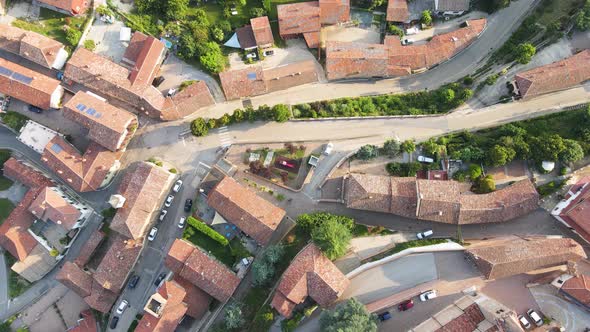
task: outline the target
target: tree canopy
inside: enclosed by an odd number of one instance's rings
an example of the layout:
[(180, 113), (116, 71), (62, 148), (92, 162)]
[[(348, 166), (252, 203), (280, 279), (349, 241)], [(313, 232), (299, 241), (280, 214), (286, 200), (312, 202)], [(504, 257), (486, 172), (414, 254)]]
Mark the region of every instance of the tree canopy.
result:
[(522, 64), (526, 64), (530, 62), (532, 58), (536, 53), (536, 48), (530, 43), (525, 43), (518, 45), (518, 46), (516, 50), (516, 61)]
[(322, 331), (329, 332), (377, 332), (377, 320), (375, 315), (368, 312), (363, 304), (354, 298), (352, 298), (339, 304), (332, 310), (327, 310), (322, 313), (320, 317), (320, 326)]
[(350, 229), (333, 219), (328, 219), (314, 228), (311, 233), (312, 240), (323, 252), (329, 259), (333, 260), (340, 257), (346, 253), (348, 245), (352, 237)]
[(371, 145), (365, 145), (360, 148), (356, 154), (356, 157), (362, 160), (369, 160), (377, 157), (379, 152), (379, 150), (377, 146)]

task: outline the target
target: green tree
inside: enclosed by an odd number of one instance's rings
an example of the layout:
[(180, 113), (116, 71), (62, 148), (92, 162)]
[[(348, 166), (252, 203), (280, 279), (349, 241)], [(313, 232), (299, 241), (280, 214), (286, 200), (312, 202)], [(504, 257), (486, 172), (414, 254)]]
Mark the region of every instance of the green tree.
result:
[(378, 155), (378, 147), (373, 145), (365, 145), (360, 148), (356, 154), (356, 157), (362, 160), (369, 160), (377, 157)]
[(262, 256), (255, 260), (252, 266), (252, 281), (254, 285), (259, 287), (267, 285), (272, 279), (275, 274), (276, 270), (276, 264), (280, 261), (284, 254), (285, 248), (281, 245), (271, 245), (263, 252)]
[(178, 54), (180, 58), (187, 59), (191, 59), (197, 55), (197, 43), (195, 39), (191, 34), (186, 33), (181, 35), (179, 41)]
[(231, 23), (229, 21), (225, 20), (221, 20), (217, 22), (217, 27), (219, 27), (224, 33), (228, 33), (228, 32), (232, 31)]
[(422, 142), (422, 147), (424, 151), (427, 154), (433, 156), (438, 155), (446, 150), (446, 146), (438, 143), (434, 138), (431, 138), (423, 143)]
[(530, 62), (532, 58), (536, 53), (536, 49), (535, 46), (530, 43), (525, 43), (518, 45), (518, 46), (516, 50), (516, 61), (522, 64), (526, 64)]
[(271, 6), (271, 0), (263, 0), (262, 3), (263, 7), (266, 11), (267, 12), (271, 12), (272, 7)]
[(290, 113), (289, 108), (287, 105), (283, 104), (277, 104), (272, 108), (273, 116), (273, 120), (277, 122), (286, 122), (290, 117)]
[(511, 148), (499, 145), (495, 145), (489, 150), (488, 155), (489, 159), (492, 166), (501, 166), (512, 161), (516, 154), (516, 152)]
[[(201, 52), (208, 43), (209, 37), (209, 31), (207, 26), (200, 25), (192, 21), (187, 24), (187, 25), (190, 32), (195, 41), (198, 46), (198, 55), (205, 54)], [(214, 44), (218, 46), (215, 42)]]
[(421, 23), (422, 23), (428, 26), (432, 24), (432, 18), (431, 14), (429, 10), (424, 10), (421, 14), (421, 20), (420, 18)]
[(480, 148), (476, 146), (467, 146), (451, 153), (451, 159), (461, 160), (465, 162), (470, 162), (481, 161), (484, 159), (485, 155), (484, 151)]
[(191, 133), (195, 136), (199, 137), (207, 135), (208, 133), (209, 128), (205, 119), (201, 118), (197, 118), (191, 122)]
[(229, 114), (225, 113), (225, 114), (216, 120), (216, 127), (222, 127), (227, 125), (230, 124), (231, 120), (231, 116)]
[(441, 102), (446, 103), (451, 103), (455, 98), (455, 91), (451, 89), (442, 89), (444, 90), (440, 90), (440, 94), (439, 95)]
[(584, 158), (584, 151), (580, 144), (577, 141), (569, 139), (563, 139), (564, 148), (559, 155), (560, 160), (565, 163), (570, 163), (578, 161)]
[(296, 222), (299, 227), (307, 232), (312, 233), (313, 229), (327, 221), (332, 220), (343, 225), (351, 231), (354, 227), (354, 220), (346, 216), (338, 215), (333, 214), (324, 212), (317, 212), (309, 214), (302, 214), (297, 217)]
[(224, 321), (225, 326), (228, 330), (232, 330), (240, 328), (245, 322), (243, 317), (242, 306), (239, 302), (232, 302), (227, 306), (225, 310)]
[(266, 15), (266, 11), (264, 8), (254, 7), (255, 8), (251, 8), (249, 12), (251, 18), (252, 17), (261, 17)]
[(66, 41), (72, 46), (76, 46), (79, 42), (82, 35), (82, 34), (79, 30), (69, 27), (66, 30)]
[(208, 19), (207, 14), (203, 9), (197, 9), (192, 12), (191, 17), (191, 22), (196, 23), (194, 24), (200, 25), (206, 27), (210, 26), (210, 23)]
[(380, 7), (384, 4), (384, 0), (369, 0), (369, 4), (370, 4), (368, 9), (370, 10), (374, 10), (376, 8)]
[(585, 31), (590, 29), (590, 0), (587, 0), (582, 10), (580, 10), (576, 16), (575, 21), (576, 27), (581, 30)]
[(382, 149), (384, 154), (392, 158), (400, 154), (400, 144), (398, 140), (394, 139), (391, 139), (384, 142), (383, 147)]
[(333, 219), (329, 219), (319, 225), (312, 230), (311, 235), (312, 240), (323, 252), (330, 260), (337, 259), (346, 253), (348, 245), (352, 237), (351, 231), (347, 227)]
[(199, 57), (199, 61), (204, 68), (210, 72), (217, 74), (224, 70), (225, 66), (226, 59), (221, 52), (214, 52), (212, 53), (208, 53)]
[(168, 0), (167, 2), (165, 14), (168, 20), (182, 20), (186, 15), (188, 10), (189, 0)]
[(471, 164), (469, 167), (469, 176), (472, 181), (474, 181), (482, 176), (483, 172), (482, 168), (479, 165), (475, 164)]
[(495, 186), (495, 182), (492, 176), (488, 175), (478, 180), (477, 185), (476, 192), (482, 194), (489, 193), (495, 191), (496, 187)]
[(368, 312), (363, 304), (354, 298), (350, 298), (344, 302), (340, 303), (333, 309), (322, 312), (320, 319), (320, 326), (322, 331), (327, 332), (377, 332), (377, 320), (375, 315)]
[(405, 141), (401, 143), (400, 147), (401, 151), (405, 152), (409, 154), (415, 151), (416, 150), (416, 146), (414, 141), (412, 140), (405, 140)]
[(388, 30), (391, 35), (396, 35), (400, 37), (401, 39), (404, 35), (404, 31), (402, 29), (395, 25), (390, 23)]
[(222, 29), (216, 26), (211, 28), (211, 34), (213, 38), (214, 39), (219, 42), (223, 41), (224, 37), (224, 33)]
[(565, 149), (565, 145), (562, 137), (557, 134), (553, 134), (551, 135), (544, 135), (537, 137), (532, 137), (530, 142), (531, 150), (531, 156), (534, 160), (539, 161), (555, 161), (559, 160), (559, 156), (564, 149)]

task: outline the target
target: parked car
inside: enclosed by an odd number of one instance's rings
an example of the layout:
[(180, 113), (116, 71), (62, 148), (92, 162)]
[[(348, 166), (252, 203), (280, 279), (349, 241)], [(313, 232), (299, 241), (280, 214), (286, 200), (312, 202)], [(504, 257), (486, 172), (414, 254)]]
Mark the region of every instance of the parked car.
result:
[(157, 278), (154, 283), (155, 286), (159, 286), (162, 281), (163, 281), (166, 276), (166, 273), (164, 272), (162, 272)]
[(420, 31), (418, 27), (415, 26), (407, 29), (406, 30), (405, 34), (408, 35), (412, 35), (416, 34)]
[(425, 230), (425, 231), (417, 233), (417, 238), (420, 239), (426, 239), (432, 236), (433, 235), (433, 231), (431, 230)]
[(530, 329), (531, 328), (531, 324), (529, 322), (524, 316), (520, 315), (518, 316), (518, 320), (522, 326), (526, 329)]
[(544, 325), (543, 324), (543, 321), (539, 314), (533, 309), (531, 309), (527, 311), (527, 314), (535, 324), (535, 325), (540, 326)]
[(323, 153), (326, 155), (330, 155), (332, 151), (334, 146), (333, 143), (329, 142), (330, 143), (327, 143), (324, 149)]
[(248, 59), (252, 59), (256, 58), (256, 54), (254, 53), (248, 53), (247, 55), (246, 53), (246, 58)]
[(184, 228), (186, 222), (186, 218), (185, 217), (181, 217), (178, 224), (178, 227), (182, 229), (183, 228)]
[(43, 110), (40, 108), (32, 105), (28, 105), (28, 107), (27, 107), (29, 111), (36, 113), (42, 113)]
[(166, 199), (165, 203), (165, 207), (170, 207), (174, 199), (174, 196), (173, 195), (169, 195)]
[(163, 76), (159, 76), (155, 78), (154, 79), (152, 83), (153, 86), (158, 87), (165, 81), (165, 78)]
[(274, 50), (267, 50), (263, 52), (263, 55), (266, 56), (270, 56), (274, 55)]
[(425, 302), (426, 301), (433, 299), (437, 297), (437, 294), (435, 290), (430, 290), (428, 291), (423, 293), (419, 296), (421, 301)]
[(117, 326), (119, 319), (119, 317), (115, 316), (111, 321), (110, 325), (110, 329), (115, 329)]
[(180, 190), (183, 184), (183, 181), (179, 179), (179, 180), (176, 181), (173, 187), (173, 192), (178, 193)]
[(123, 300), (119, 305), (116, 310), (116, 313), (120, 315), (121, 314), (123, 313), (128, 306), (129, 304), (127, 300)]
[(167, 214), (167, 210), (163, 209), (165, 210), (162, 210), (159, 217), (159, 221), (163, 221), (165, 217)]
[(190, 212), (192, 208), (193, 203), (192, 199), (186, 199), (184, 207), (184, 211), (186, 212)]
[(407, 299), (409, 300), (404, 301), (398, 305), (398, 310), (401, 311), (405, 311), (411, 309), (414, 305), (413, 300), (411, 299)]
[(391, 318), (391, 315), (389, 311), (385, 311), (387, 312), (384, 312), (378, 315), (378, 319), (381, 321), (385, 321)]
[(137, 285), (140, 278), (140, 276), (139, 275), (135, 275), (131, 277), (130, 280), (128, 284), (128, 288), (130, 289), (134, 289)]
[(433, 163), (434, 161), (434, 159), (428, 157), (422, 156), (418, 156), (417, 160), (420, 162), (427, 163)]
[(148, 236), (148, 240), (151, 241), (153, 241), (155, 238), (157, 234), (158, 230), (156, 227), (153, 227), (150, 231)]
[(403, 46), (413, 44), (415, 41), (412, 39), (405, 39), (403, 40), (402, 41), (402, 45), (405, 45)]

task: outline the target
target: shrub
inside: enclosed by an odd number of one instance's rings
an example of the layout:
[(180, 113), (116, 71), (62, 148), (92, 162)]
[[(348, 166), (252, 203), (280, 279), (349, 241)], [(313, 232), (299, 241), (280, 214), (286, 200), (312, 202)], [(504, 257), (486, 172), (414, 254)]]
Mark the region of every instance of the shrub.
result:
[(471, 164), (469, 167), (469, 177), (473, 180), (475, 180), (482, 176), (483, 172), (482, 168), (479, 165), (475, 164)]
[(299, 312), (298, 312), (294, 314), (292, 318), (283, 320), (281, 323), (281, 331), (284, 332), (293, 332), (299, 325), (299, 324), (304, 317), (303, 313)]
[(68, 27), (66, 30), (66, 40), (71, 46), (75, 46), (78, 45), (79, 42), (82, 35), (82, 33), (80, 31), (73, 28)]
[(188, 80), (181, 82), (179, 89), (179, 92), (184, 90), (186, 88), (197, 82), (196, 80)]
[(390, 34), (399, 36), (401, 39), (404, 35), (404, 34), (403, 30), (395, 25), (391, 24), (390, 24), (388, 29)]
[(467, 86), (471, 86), (473, 84), (474, 80), (471, 76), (467, 76), (463, 78), (463, 84)]
[(276, 264), (280, 261), (283, 256), (285, 252), (285, 248), (280, 244), (278, 245), (271, 245), (263, 252), (262, 256), (255, 260), (252, 266), (253, 284), (258, 287), (267, 285), (272, 279), (275, 274), (276, 268)]
[(251, 17), (261, 17), (266, 15), (266, 10), (263, 8), (255, 7), (250, 9), (249, 13)]
[(208, 122), (204, 121), (206, 120), (202, 118), (197, 118), (191, 122), (191, 133), (195, 136), (199, 137), (207, 135), (210, 127)]
[(156, 161), (154, 164), (157, 166), (162, 167), (163, 166), (163, 162), (161, 161)]
[(178, 172), (175, 168), (171, 168), (170, 170), (169, 168), (169, 172), (173, 174), (177, 174)]
[(386, 169), (389, 174), (393, 176), (405, 177), (409, 177), (416, 176), (417, 172), (421, 169), (422, 165), (418, 162), (403, 163), (391, 162), (386, 165)]
[(356, 157), (362, 160), (369, 160), (377, 157), (378, 155), (378, 147), (374, 145), (369, 145), (369, 144), (361, 147), (356, 154)]
[(334, 220), (343, 225), (351, 231), (354, 227), (354, 220), (346, 216), (332, 214), (325, 212), (317, 212), (309, 214), (300, 214), (296, 220), (297, 225), (307, 232), (311, 233), (313, 229), (317, 227), (323, 223), (329, 220)]
[(187, 223), (195, 229), (206, 235), (217, 242), (224, 246), (228, 246), (229, 242), (225, 237), (204, 223), (191, 216), (187, 217)]
[(56, 257), (59, 255), (59, 251), (54, 248), (52, 248), (49, 253), (51, 255), (49, 256)]
[(431, 14), (429, 10), (424, 10), (421, 14), (421, 20), (420, 18), (421, 23), (422, 23), (428, 26), (432, 24), (432, 18)]
[(530, 62), (532, 58), (536, 53), (536, 48), (530, 43), (525, 43), (518, 45), (518, 46), (516, 50), (516, 61), (522, 64), (526, 64)]
[(402, 152), (411, 153), (415, 151), (416, 150), (416, 146), (414, 141), (412, 140), (406, 140), (400, 144), (400, 149)]
[(245, 322), (243, 316), (242, 307), (241, 303), (233, 302), (226, 307), (224, 317), (224, 322), (226, 329), (231, 330), (237, 329), (241, 327)]
[(385, 141), (382, 149), (384, 154), (385, 154), (390, 157), (394, 157), (398, 155), (400, 152), (400, 142), (394, 139), (390, 139), (390, 140)]
[(272, 109), (273, 115), (273, 120), (277, 122), (286, 122), (290, 117), (290, 112), (288, 106), (284, 104), (277, 104), (279, 105), (275, 105)]
[(496, 83), (499, 76), (498, 74), (492, 74), (486, 78), (485, 83), (487, 85), (494, 85)]
[(94, 51), (96, 49), (96, 45), (93, 39), (88, 39), (84, 41), (84, 47), (89, 50), (92, 51)]

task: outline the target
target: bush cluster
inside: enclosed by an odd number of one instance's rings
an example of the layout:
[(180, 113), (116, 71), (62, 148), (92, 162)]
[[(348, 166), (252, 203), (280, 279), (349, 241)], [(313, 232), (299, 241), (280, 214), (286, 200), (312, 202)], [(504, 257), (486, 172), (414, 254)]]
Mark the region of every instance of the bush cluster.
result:
[(204, 223), (191, 216), (187, 217), (187, 223), (195, 229), (206, 235), (215, 241), (219, 243), (224, 246), (228, 246), (229, 242), (225, 237)]
[(259, 287), (267, 285), (272, 279), (275, 274), (276, 269), (276, 265), (282, 258), (284, 256), (285, 250), (283, 246), (279, 244), (280, 245), (274, 245), (268, 246), (261, 256), (257, 258), (254, 262), (252, 266), (252, 273), (253, 279), (252, 281), (255, 286)]
[(296, 222), (301, 228), (307, 232), (311, 233), (312, 230), (320, 225), (327, 220), (334, 220), (343, 225), (351, 231), (354, 227), (355, 223), (353, 219), (346, 216), (332, 214), (324, 212), (316, 212), (309, 214), (302, 214), (297, 217)]

